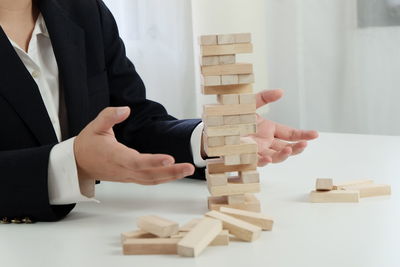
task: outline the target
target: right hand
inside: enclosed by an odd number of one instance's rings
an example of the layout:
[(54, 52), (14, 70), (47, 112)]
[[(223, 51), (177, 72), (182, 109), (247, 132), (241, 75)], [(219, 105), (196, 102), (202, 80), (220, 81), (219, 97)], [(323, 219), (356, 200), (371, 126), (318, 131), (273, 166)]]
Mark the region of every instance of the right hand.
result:
[(76, 138), (74, 144), (74, 152), (78, 170), (79, 179), (93, 179), (105, 181), (135, 183), (145, 185), (155, 185), (183, 178), (194, 174), (194, 166), (188, 163), (175, 164), (174, 158), (168, 155), (158, 154), (143, 154), (120, 143), (116, 139), (112, 128), (113, 126), (126, 120), (130, 116), (130, 111), (129, 107), (120, 107), (116, 108), (107, 108), (102, 111), (95, 120), (88, 124)]

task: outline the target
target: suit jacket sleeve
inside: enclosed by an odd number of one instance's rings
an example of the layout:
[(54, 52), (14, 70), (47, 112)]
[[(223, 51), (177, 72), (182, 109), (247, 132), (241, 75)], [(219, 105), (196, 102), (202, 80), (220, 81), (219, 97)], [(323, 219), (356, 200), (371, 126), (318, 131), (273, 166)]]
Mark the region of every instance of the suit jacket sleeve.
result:
[[(119, 141), (143, 153), (163, 153), (172, 155), (178, 163), (187, 162), (193, 163), (193, 158), (191, 149), (190, 140), (192, 133), (195, 128), (201, 121), (197, 119), (189, 120), (178, 120), (168, 114), (164, 107), (160, 104), (146, 99), (145, 87), (142, 81), (131, 62), (126, 56), (125, 48), (122, 40), (120, 39), (117, 26), (113, 16), (102, 1), (98, 1), (103, 33), (106, 65), (110, 92), (110, 102), (112, 106), (131, 106), (132, 114), (128, 120), (122, 124), (115, 127), (115, 132)], [(204, 169), (197, 169), (193, 177), (198, 178), (204, 178)]]

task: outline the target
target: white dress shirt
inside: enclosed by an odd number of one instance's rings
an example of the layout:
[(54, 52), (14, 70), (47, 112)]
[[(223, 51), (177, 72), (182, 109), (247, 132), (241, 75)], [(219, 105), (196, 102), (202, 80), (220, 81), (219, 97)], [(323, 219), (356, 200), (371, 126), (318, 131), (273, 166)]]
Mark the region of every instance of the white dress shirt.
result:
[[(61, 142), (61, 130), (59, 118), (59, 71), (48, 31), (43, 16), (39, 14), (29, 45), (27, 53), (11, 40), (10, 41), (21, 60), (34, 79), (39, 89), (43, 101), (51, 121), (58, 140), (60, 143), (53, 147), (50, 153), (48, 169), (48, 187), (50, 204), (55, 205), (60, 205), (90, 201), (98, 201), (82, 195), (79, 184), (77, 168), (73, 148), (74, 138)], [(200, 149), (203, 124), (199, 124), (195, 129), (191, 137), (191, 144), (194, 162), (197, 167), (205, 167), (205, 162), (201, 156)]]

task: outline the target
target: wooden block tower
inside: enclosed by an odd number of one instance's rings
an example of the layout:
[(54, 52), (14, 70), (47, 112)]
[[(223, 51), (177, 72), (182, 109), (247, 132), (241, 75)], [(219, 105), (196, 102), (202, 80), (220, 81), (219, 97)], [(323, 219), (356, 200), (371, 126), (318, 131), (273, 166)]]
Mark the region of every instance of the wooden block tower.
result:
[(236, 63), (236, 54), (252, 53), (253, 49), (250, 33), (243, 34), (209, 35), (200, 37), (201, 56), (202, 89), (203, 95), (217, 95), (217, 104), (204, 105), (203, 120), (205, 126), (204, 135), (204, 147), (208, 157), (216, 157), (207, 161), (206, 177), (209, 191), (211, 195), (208, 199), (208, 206), (210, 210), (218, 210), (221, 206), (252, 211), (260, 212), (260, 201), (252, 194), (260, 191), (259, 176), (257, 169), (258, 154), (257, 145), (251, 138), (245, 136), (255, 134), (257, 130), (256, 117), (256, 97), (253, 93), (254, 74), (252, 64), (242, 63)]

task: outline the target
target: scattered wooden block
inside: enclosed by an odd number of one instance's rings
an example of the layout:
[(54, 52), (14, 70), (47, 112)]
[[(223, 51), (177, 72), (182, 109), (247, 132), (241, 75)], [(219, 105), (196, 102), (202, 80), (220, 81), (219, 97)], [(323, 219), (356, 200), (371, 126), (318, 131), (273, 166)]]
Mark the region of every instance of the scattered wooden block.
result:
[(207, 86), (218, 86), (222, 84), (221, 81), (221, 76), (202, 76), (202, 85)]
[(224, 55), (222, 56), (218, 56), (219, 60), (219, 64), (223, 65), (226, 64), (235, 64), (236, 62), (236, 55)]
[(255, 79), (254, 74), (242, 74), (237, 76), (240, 76), (238, 77), (239, 81), (239, 84), (243, 84), (254, 83)]
[(204, 105), (204, 113), (208, 116), (232, 115), (238, 115), (254, 113), (256, 112), (256, 105), (254, 104), (246, 104), (230, 105), (210, 104), (208, 105)]
[(357, 191), (360, 193), (360, 197), (362, 198), (369, 197), (382, 196), (391, 195), (391, 187), (390, 185), (378, 184), (361, 184), (359, 185), (343, 187), (344, 190)]
[(201, 54), (204, 56), (226, 55), (238, 54), (251, 53), (253, 52), (253, 45), (250, 43), (245, 43), (243, 44), (237, 44), (217, 45), (202, 45), (201, 48)]
[(253, 85), (251, 84), (235, 84), (231, 85), (211, 86), (202, 86), (202, 93), (205, 95), (209, 95), (228, 94), (236, 94), (251, 93), (253, 90)]
[(366, 179), (364, 180), (358, 180), (346, 182), (334, 185), (333, 188), (335, 190), (339, 190), (345, 187), (354, 186), (362, 185), (365, 184), (370, 184), (374, 183), (374, 181), (370, 179)]
[(240, 155), (240, 164), (248, 164), (257, 165), (258, 163), (258, 154), (256, 153), (251, 153), (249, 154), (244, 154)]
[(209, 197), (208, 200), (208, 206), (209, 210), (215, 210), (220, 211), (218, 210), (222, 207), (229, 207), (237, 209), (246, 210), (255, 212), (259, 212), (261, 211), (261, 207), (260, 202), (253, 194), (245, 194), (246, 199), (245, 203), (229, 204), (227, 199), (228, 197), (229, 196), (212, 197), (214, 196)]
[(233, 195), (227, 196), (227, 204), (242, 204), (246, 203), (246, 198), (245, 194), (242, 194), (238, 195)]
[(143, 216), (138, 218), (137, 223), (138, 227), (142, 230), (146, 231), (155, 235), (159, 237), (168, 237), (172, 235), (177, 233), (179, 229), (179, 227), (178, 223), (159, 217), (159, 216), (150, 215), (148, 216)]
[(333, 179), (327, 178), (318, 178), (316, 181), (316, 190), (319, 191), (328, 191), (333, 190)]
[(205, 146), (205, 153), (210, 157), (220, 156), (231, 155), (237, 155), (249, 153), (257, 153), (258, 149), (258, 148), (257, 144), (253, 141), (254, 142), (242, 142), (241, 144), (237, 145), (229, 145), (214, 147), (209, 147)]
[(177, 254), (177, 246), (180, 239), (162, 238), (156, 238), (144, 239), (138, 238), (140, 239), (128, 239), (123, 242), (123, 254), (126, 255), (164, 255)]
[(205, 76), (232, 75), (246, 74), (250, 74), (253, 73), (253, 66), (252, 64), (242, 63), (238, 63), (234, 64), (229, 64), (219, 65), (205, 66), (201, 67), (202, 74)]
[[(225, 246), (229, 245), (230, 238), (229, 237), (229, 231), (227, 230), (222, 230), (209, 245), (210, 246)], [(180, 232), (176, 235), (175, 235), (170, 238), (176, 238), (181, 239), (186, 236), (189, 231), (184, 231), (186, 232)]]
[(224, 124), (224, 116), (208, 116), (204, 115), (202, 119), (205, 125), (210, 126), (223, 126)]
[(201, 66), (206, 66), (219, 65), (220, 63), (220, 57), (218, 56), (209, 56), (205, 57), (201, 57)]
[(202, 219), (203, 218), (195, 218), (191, 220), (179, 228), (179, 232), (188, 232), (193, 229), (193, 227), (197, 225)]
[(126, 232), (121, 234), (121, 242), (123, 243), (125, 240), (135, 238), (157, 238), (157, 236), (148, 232), (139, 229), (139, 230), (132, 231), (130, 232)]
[(198, 224), (179, 241), (177, 250), (179, 255), (187, 257), (195, 257), (199, 255), (217, 236), (222, 230), (222, 224), (220, 220), (209, 218), (203, 218)]
[(227, 136), (223, 138), (225, 139), (225, 145), (229, 146), (230, 145), (239, 145), (241, 141), (240, 136)]
[(256, 104), (256, 95), (254, 94), (241, 94), (239, 98), (239, 103), (242, 104)]
[(273, 224), (274, 223), (273, 219), (263, 214), (254, 212), (246, 211), (235, 209), (223, 207), (220, 207), (220, 212), (250, 223), (259, 227), (263, 230), (272, 230)]
[(208, 186), (209, 191), (211, 196), (223, 196), (234, 195), (250, 193), (259, 193), (261, 188), (259, 183), (245, 184), (235, 183), (229, 182), (227, 185), (223, 186)]
[(239, 172), (240, 181), (243, 183), (247, 184), (248, 183), (259, 183), (260, 181), (260, 175), (258, 171), (257, 170), (254, 170), (250, 171), (243, 171)]
[(238, 105), (239, 103), (239, 95), (235, 94), (230, 94), (228, 95), (218, 95), (217, 98), (218, 103), (222, 105)]
[(218, 173), (229, 172), (242, 171), (246, 171), (255, 170), (258, 166), (255, 164), (237, 165), (235, 166), (230, 165), (226, 165), (224, 164), (224, 160), (220, 158), (216, 159), (208, 159), (206, 160), (207, 170), (211, 173)]
[(236, 165), (240, 164), (240, 155), (226, 155), (222, 157), (224, 161), (224, 164), (229, 166), (230, 165)]
[(205, 36), (200, 36), (199, 41), (200, 45), (217, 45), (218, 43), (217, 39), (217, 35), (203, 35)]
[(241, 118), (240, 116), (242, 115), (230, 115), (228, 116), (223, 116), (223, 119), (224, 125), (234, 125), (241, 124)]
[(203, 134), (203, 136), (205, 147), (217, 147), (224, 146), (225, 144), (225, 137), (222, 136), (218, 137), (209, 137), (205, 134)]
[(221, 213), (217, 211), (211, 211), (207, 213), (206, 212), (206, 216), (222, 221), (223, 228), (229, 230), (230, 233), (242, 240), (250, 242), (254, 241), (259, 238), (262, 229), (260, 227), (256, 226), (244, 221), (225, 214)]
[(224, 75), (222, 76), (221, 77), (221, 85), (232, 85), (239, 84), (239, 76), (237, 75)]
[(227, 173), (211, 174), (206, 170), (206, 177), (208, 185), (209, 186), (213, 187), (214, 186), (226, 186), (228, 183), (228, 175)]
[(318, 191), (312, 191), (310, 194), (310, 201), (314, 203), (319, 203), (340, 202), (359, 202), (360, 193), (357, 191), (333, 190), (331, 191), (324, 191), (326, 192)]
[(256, 124), (257, 122), (257, 118), (256, 114), (243, 114), (245, 115), (240, 115), (240, 123), (243, 124)]
[(241, 33), (239, 34), (235, 34), (235, 43), (251, 43), (252, 39), (251, 41), (251, 34), (249, 33)]
[(257, 125), (253, 124), (240, 124), (236, 125), (227, 125), (221, 126), (209, 127), (205, 125), (204, 131), (209, 137), (220, 136), (234, 136), (239, 135), (244, 136), (252, 134), (255, 134), (257, 130)]
[(220, 45), (228, 44), (232, 44), (236, 43), (236, 39), (234, 34), (224, 34), (222, 35), (218, 35), (217, 38), (217, 43)]

